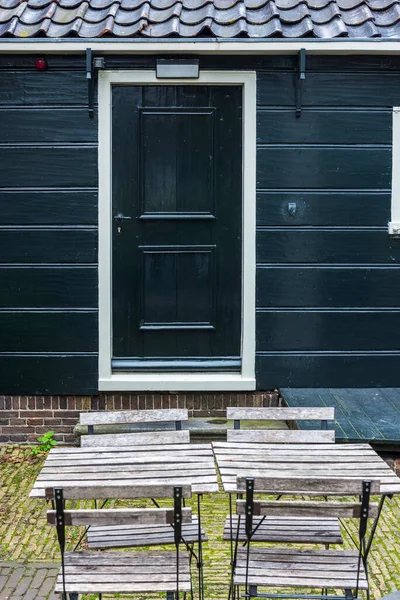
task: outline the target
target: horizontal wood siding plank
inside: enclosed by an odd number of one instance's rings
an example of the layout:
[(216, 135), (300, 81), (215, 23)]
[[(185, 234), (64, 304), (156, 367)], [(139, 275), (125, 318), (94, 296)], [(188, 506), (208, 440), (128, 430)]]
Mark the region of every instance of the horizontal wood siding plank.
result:
[(347, 387), (354, 388), (400, 386), (400, 352), (396, 354), (377, 353), (373, 354), (360, 354), (302, 353), (283, 353), (265, 353), (256, 355), (256, 373), (258, 389), (272, 389), (276, 387)]
[(387, 231), (383, 229), (369, 230), (347, 230), (276, 228), (260, 228), (257, 232), (257, 263), (334, 263), (366, 264), (381, 263), (396, 264), (400, 259), (400, 241), (389, 237)]
[(346, 110), (312, 109), (304, 109), (300, 118), (296, 118), (295, 110), (290, 109), (286, 110), (260, 109), (257, 114), (257, 142), (263, 144), (379, 144), (391, 144), (392, 128), (392, 110), (388, 109), (372, 111), (361, 110), (355, 111)]
[[(98, 194), (96, 190), (91, 191), (83, 189), (71, 190), (63, 190), (57, 189), (43, 190), (33, 189), (28, 191), (16, 189), (12, 190), (0, 190), (0, 225), (97, 225), (98, 201)], [(52, 181), (48, 178), (41, 183), (52, 186)]]
[(16, 355), (14, 356), (0, 356), (1, 372), (1, 389), (4, 394), (16, 395), (23, 394), (67, 394), (86, 395), (98, 393), (98, 356), (54, 356), (48, 355), (36, 356)]
[[(343, 61), (341, 66), (337, 65), (340, 72), (308, 72), (306, 79), (303, 84), (302, 99), (302, 106), (357, 107), (385, 107), (390, 109), (398, 104), (398, 97), (400, 86), (400, 73), (386, 73), (379, 70), (375, 72), (358, 72), (346, 73)], [(268, 106), (295, 106), (295, 84), (298, 73), (294, 72), (259, 72), (258, 77), (257, 101), (259, 105)]]
[(72, 266), (68, 267), (0, 267), (0, 308), (94, 308), (98, 305), (97, 286), (98, 275), (96, 266), (89, 268)]
[[(390, 219), (391, 196), (389, 192), (379, 191), (374, 192), (338, 191), (330, 192), (301, 190), (299, 191), (284, 191), (280, 192), (258, 191), (257, 196), (257, 224), (268, 226), (276, 225), (293, 226), (386, 226)], [(289, 211), (289, 203), (295, 204), (295, 213), (293, 216)]]
[(3, 264), (12, 263), (97, 263), (97, 231), (86, 229), (65, 230), (61, 229), (39, 229), (35, 230), (27, 229), (13, 229), (0, 231), (0, 259)]
[(257, 187), (264, 189), (270, 188), (279, 189), (299, 189), (303, 188), (312, 189), (341, 189), (346, 188), (358, 190), (365, 189), (390, 189), (391, 183), (391, 149), (384, 147), (308, 147), (304, 146), (294, 147), (274, 147), (260, 147), (257, 152)]
[(12, 313), (8, 312), (0, 313), (0, 348), (3, 353), (20, 352), (55, 352), (59, 353), (66, 352), (97, 352), (98, 337), (97, 320), (97, 313), (68, 313), (58, 312), (50, 313), (24, 312)]
[(79, 104), (83, 107), (87, 106), (87, 84), (84, 61), (84, 56), (81, 60), (82, 70), (77, 69), (69, 71), (51, 71), (39, 72), (33, 68), (29, 70), (13, 71), (9, 69), (0, 72), (0, 105), (20, 106), (31, 105), (70, 105)]
[(31, 108), (24, 107), (17, 109), (0, 109), (0, 128), (1, 134), (0, 143), (31, 142), (93, 142), (97, 140), (97, 122), (89, 117), (87, 108), (58, 108)]
[(375, 312), (371, 311), (359, 312), (346, 312), (344, 308), (341, 312), (315, 311), (311, 312), (299, 311), (269, 311), (257, 313), (257, 350), (262, 351), (287, 350), (328, 350), (332, 351), (349, 350), (397, 350), (399, 346), (398, 336), (394, 333), (400, 330), (400, 312)]
[(311, 266), (307, 267), (283, 266), (281, 267), (258, 267), (257, 272), (257, 307), (264, 307), (352, 307), (400, 307), (400, 273), (397, 268), (375, 267), (333, 267)]
[(1, 187), (93, 187), (97, 185), (97, 149), (93, 147), (84, 147), (80, 146), (70, 147), (47, 147), (26, 145), (28, 146), (0, 147), (0, 163), (2, 167)]

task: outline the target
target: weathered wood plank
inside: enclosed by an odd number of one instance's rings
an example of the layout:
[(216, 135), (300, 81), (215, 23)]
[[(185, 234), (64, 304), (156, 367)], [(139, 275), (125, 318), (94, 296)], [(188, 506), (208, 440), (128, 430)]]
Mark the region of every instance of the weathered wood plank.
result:
[(97, 183), (97, 149), (91, 146), (87, 147), (78, 145), (70, 146), (38, 146), (34, 148), (30, 143), (25, 146), (7, 147), (0, 147), (0, 159), (2, 166), (2, 187), (43, 187), (48, 180), (51, 172), (51, 187), (95, 187)]
[[(280, 543), (325, 544), (341, 544), (343, 541), (338, 520), (334, 518), (327, 517), (315, 519), (308, 517), (289, 517), (285, 515), (284, 517), (273, 517), (269, 516), (260, 518), (256, 517), (253, 518), (253, 527), (254, 533), (251, 539), (256, 542), (260, 541)], [(239, 519), (238, 515), (232, 515), (232, 532), (230, 516), (228, 515), (225, 521), (223, 539), (226, 540), (236, 539), (236, 535)], [(239, 541), (246, 541), (245, 526), (245, 519), (241, 518), (239, 529)]]
[(28, 394), (49, 395), (53, 394), (74, 395), (90, 395), (98, 393), (98, 359), (96, 355), (59, 355), (54, 356), (47, 354), (38, 356), (36, 355), (30, 356), (17, 354), (12, 356), (1, 356), (2, 368), (1, 382), (3, 393), (13, 395)]
[(373, 147), (360, 146), (356, 147), (302, 146), (267, 146), (259, 147), (257, 153), (257, 187), (264, 189), (322, 189), (390, 189), (391, 165), (391, 148), (381, 146)]
[(295, 350), (320, 351), (367, 351), (398, 350), (397, 336), (393, 336), (393, 327), (397, 330), (400, 326), (400, 313), (397, 309), (384, 311), (371, 309), (353, 310), (343, 310), (310, 310), (278, 309), (264, 310), (260, 309), (257, 313), (257, 343), (260, 351), (291, 351)]
[(0, 308), (39, 308), (43, 309), (50, 308), (96, 308), (98, 303), (97, 290), (98, 275), (96, 266), (90, 267), (67, 266), (47, 267), (0, 267)]
[(37, 229), (19, 229), (2, 231), (0, 241), (0, 250), (3, 263), (79, 263), (97, 263), (97, 231), (92, 229), (51, 229), (39, 228)]
[(273, 421), (278, 420), (334, 420), (334, 408), (328, 407), (293, 407), (295, 408), (287, 407), (245, 408), (227, 407), (227, 418), (233, 420), (268, 420)]
[(116, 498), (123, 499), (146, 498), (173, 498), (174, 494), (174, 486), (180, 486), (182, 489), (182, 497), (186, 498), (190, 498), (192, 494), (191, 486), (187, 483), (172, 483), (166, 480), (165, 483), (160, 483), (154, 484), (148, 483), (140, 485), (136, 483), (131, 485), (105, 482), (104, 485), (97, 485), (85, 486), (86, 481), (81, 481), (73, 486), (65, 485), (61, 486), (53, 485), (46, 488), (46, 498), (50, 500), (54, 499), (54, 489), (58, 487), (62, 488), (64, 499), (101, 499)]
[[(360, 518), (361, 514), (361, 503), (339, 502), (325, 502), (295, 501), (291, 502), (281, 501), (277, 502), (271, 501), (254, 501), (254, 514), (257, 515), (297, 517), (319, 517), (324, 518), (328, 517), (347, 518)], [(378, 514), (378, 504), (370, 503), (368, 518), (376, 518)], [(246, 504), (244, 500), (237, 500), (237, 515), (245, 515)]]
[[(363, 110), (356, 110), (308, 109), (303, 110), (301, 119), (296, 118), (295, 110), (290, 109), (258, 109), (257, 114), (257, 143), (262, 144), (320, 144), (322, 139), (324, 144), (390, 144), (392, 135), (392, 113), (391, 109)], [(374, 124), (373, 131), (371, 131), (371, 118)]]
[[(340, 492), (344, 495), (360, 495), (362, 491), (362, 486), (357, 482), (350, 482), (344, 479), (338, 477), (334, 478), (308, 477), (299, 476), (291, 478), (285, 475), (285, 477), (265, 477), (259, 476), (254, 478), (254, 490), (261, 492), (276, 493), (314, 493), (318, 492), (324, 495), (328, 495), (333, 492), (336, 493)], [(380, 481), (370, 479), (370, 489), (371, 493), (376, 494), (380, 491)], [(246, 490), (246, 478), (239, 476), (237, 479), (237, 485), (239, 490)]]
[(180, 444), (190, 442), (190, 433), (187, 429), (178, 431), (174, 430), (172, 431), (161, 431), (114, 434), (90, 435), (81, 436), (81, 445), (84, 447), (107, 447), (123, 445), (127, 446), (132, 445), (146, 444), (173, 443)]
[(74, 189), (51, 189), (47, 190), (35, 189), (27, 191), (16, 188), (14, 189), (0, 190), (0, 225), (65, 225), (97, 225), (98, 195), (96, 190)]
[(189, 418), (187, 409), (161, 409), (159, 410), (135, 410), (129, 411), (95, 412), (90, 412), (80, 413), (80, 425), (100, 425), (123, 424), (148, 423), (175, 421), (187, 421)]
[[(110, 480), (117, 480), (121, 481), (134, 479), (140, 485), (142, 480), (146, 481), (149, 476), (156, 478), (161, 478), (167, 475), (169, 479), (182, 476), (182, 466), (173, 470), (162, 470), (161, 465), (157, 471), (142, 470), (138, 472), (132, 469), (129, 471), (119, 469), (114, 471), (103, 471), (96, 469), (89, 472), (79, 470), (79, 474), (85, 473), (87, 478), (93, 481), (98, 481), (98, 485), (101, 485), (101, 481), (105, 479)], [(45, 481), (51, 478), (54, 481), (64, 481), (66, 476), (64, 471), (61, 473), (57, 470), (52, 471), (46, 470), (41, 472), (37, 478), (37, 481)], [(210, 474), (210, 468), (198, 469), (197, 470), (184, 468), (184, 475), (187, 477), (191, 476), (196, 477), (206, 476)], [(69, 473), (74, 473), (77, 478), (77, 470)]]
[[(66, 525), (70, 526), (115, 525), (131, 525), (148, 524), (157, 525), (172, 524), (174, 521), (174, 509), (170, 508), (152, 508), (136, 509), (123, 508), (119, 509), (103, 509), (67, 510), (64, 512)], [(182, 523), (190, 523), (192, 519), (192, 508), (182, 508)], [(47, 512), (47, 522), (51, 525), (56, 525), (56, 511), (52, 510)]]
[[(384, 226), (390, 219), (390, 192), (382, 190), (365, 190), (361, 191), (353, 190), (336, 190), (332, 191), (303, 189), (290, 191), (284, 190), (280, 192), (265, 190), (257, 190), (257, 226), (286, 226), (290, 227), (307, 226)], [(291, 215), (288, 210), (289, 203), (296, 203), (296, 215)], [(273, 288), (268, 290), (273, 293)], [(296, 292), (293, 287), (292, 293)]]
[(233, 430), (227, 429), (227, 438), (228, 442), (245, 441), (263, 442), (270, 443), (294, 443), (292, 442), (318, 444), (323, 443), (328, 441), (335, 442), (335, 430), (308, 430), (306, 431), (298, 430)]
[[(256, 370), (257, 384), (260, 389), (273, 389), (277, 387), (306, 388), (312, 379), (314, 387), (389, 387), (398, 385), (398, 368), (400, 357), (400, 352), (391, 351), (369, 352), (359, 352), (355, 351), (342, 353), (320, 352), (259, 352), (256, 356)], [(323, 242), (321, 237), (321, 252), (320, 256), (325, 262), (326, 256)], [(358, 251), (354, 251), (352, 258), (364, 260)], [(393, 248), (393, 259), (397, 260), (398, 251)], [(342, 261), (340, 249), (337, 257)], [(377, 262), (382, 262), (377, 252)], [(351, 441), (358, 439), (355, 435)], [(314, 244), (310, 241), (310, 247)]]
[(0, 346), (3, 352), (54, 352), (58, 353), (83, 352), (96, 352), (98, 347), (97, 321), (97, 312), (37, 312), (28, 310), (24, 312), (0, 312)]
[[(356, 265), (382, 264), (395, 265), (400, 262), (400, 243), (387, 235), (387, 228), (377, 229), (334, 229), (330, 230), (322, 229), (289, 228), (285, 227), (277, 228), (267, 227), (258, 229), (257, 238), (257, 263), (311, 263), (340, 265), (341, 263)], [(335, 387), (314, 385), (314, 387)]]
[(56, 142), (95, 142), (97, 138), (97, 123), (95, 119), (89, 119), (86, 108), (29, 108), (25, 106), (21, 108), (1, 108), (0, 113), (0, 128), (2, 132), (2, 143), (16, 143), (31, 142), (35, 143)]

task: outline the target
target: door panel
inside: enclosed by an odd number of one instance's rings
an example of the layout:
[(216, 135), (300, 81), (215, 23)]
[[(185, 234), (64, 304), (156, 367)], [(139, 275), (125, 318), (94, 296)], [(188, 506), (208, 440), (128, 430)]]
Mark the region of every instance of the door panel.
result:
[(113, 367), (120, 369), (240, 369), (241, 326), (242, 164), (241, 88), (230, 86), (119, 86), (112, 87), (112, 185), (113, 215), (121, 214), (129, 218), (113, 222)]

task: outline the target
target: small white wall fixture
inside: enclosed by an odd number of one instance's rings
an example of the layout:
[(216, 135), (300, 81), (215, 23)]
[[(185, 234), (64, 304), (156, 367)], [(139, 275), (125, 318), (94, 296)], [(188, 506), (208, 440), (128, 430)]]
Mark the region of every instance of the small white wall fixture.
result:
[(400, 107), (393, 107), (392, 128), (392, 183), (391, 206), (391, 220), (388, 225), (389, 233), (391, 235), (400, 235)]
[[(256, 220), (256, 73), (248, 71), (202, 71), (198, 79), (191, 80), (185, 79), (157, 79), (154, 71), (99, 71), (99, 103), (99, 277), (99, 391), (250, 391), (255, 389), (255, 291), (256, 251), (255, 244)], [(111, 165), (111, 86), (120, 85), (212, 85), (228, 85), (241, 86), (243, 91), (243, 143), (242, 158), (243, 180), (242, 207), (243, 238), (242, 253), (242, 302), (241, 371), (236, 373), (210, 372), (175, 372), (171, 373), (119, 372), (111, 369), (112, 349), (112, 228)]]

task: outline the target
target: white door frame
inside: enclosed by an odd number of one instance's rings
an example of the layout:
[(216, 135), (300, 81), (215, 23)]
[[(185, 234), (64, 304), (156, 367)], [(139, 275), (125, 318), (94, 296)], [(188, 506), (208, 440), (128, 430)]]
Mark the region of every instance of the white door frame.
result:
[[(256, 73), (248, 71), (201, 71), (199, 78), (194, 80), (164, 79), (158, 80), (154, 71), (99, 71), (98, 97), (99, 101), (98, 117), (99, 125), (99, 287), (99, 391), (106, 391), (250, 391), (255, 389), (255, 327), (256, 215)], [(111, 189), (111, 88), (112, 84), (140, 85), (238, 85), (243, 87), (243, 178), (242, 225), (243, 229), (242, 264), (242, 327), (241, 350), (242, 367), (239, 373), (205, 372), (175, 372), (171, 373), (117, 372), (111, 368), (112, 348), (112, 212)]]

